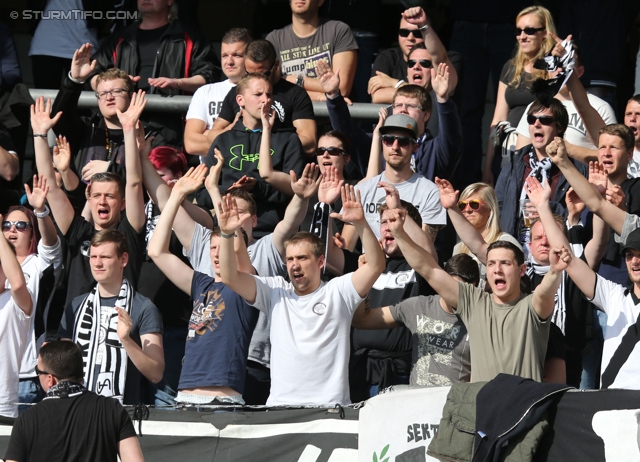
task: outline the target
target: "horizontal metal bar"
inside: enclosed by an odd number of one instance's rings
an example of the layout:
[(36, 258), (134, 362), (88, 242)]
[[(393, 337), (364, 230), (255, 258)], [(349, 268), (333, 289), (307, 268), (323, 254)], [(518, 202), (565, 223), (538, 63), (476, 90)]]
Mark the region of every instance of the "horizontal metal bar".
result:
[[(146, 95), (148, 99), (146, 110), (164, 112), (173, 112), (186, 113), (191, 101), (191, 96), (163, 96), (154, 94)], [(378, 113), (380, 108), (385, 105), (361, 103), (354, 103), (349, 109), (352, 117), (355, 119), (378, 119)], [(84, 109), (97, 108), (97, 100), (94, 92), (83, 91), (80, 96), (78, 104), (78, 108)], [(34, 99), (40, 96), (47, 98), (55, 99), (58, 90), (30, 89), (30, 94)], [(315, 117), (328, 117), (328, 113), (325, 102), (314, 102), (313, 106)]]

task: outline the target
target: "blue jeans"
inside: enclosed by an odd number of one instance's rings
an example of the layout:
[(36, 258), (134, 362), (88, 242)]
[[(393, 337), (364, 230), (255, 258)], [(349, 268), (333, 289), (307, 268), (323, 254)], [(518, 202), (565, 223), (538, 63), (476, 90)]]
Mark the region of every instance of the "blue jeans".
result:
[(180, 327), (166, 326), (164, 329), (163, 342), (165, 362), (165, 368), (163, 378), (158, 384), (154, 384), (150, 383), (149, 390), (152, 402), (157, 406), (174, 406), (178, 388), (188, 331), (188, 327)]
[(603, 344), (607, 321), (607, 315), (602, 311), (595, 309), (593, 311), (593, 336), (588, 347), (588, 352), (582, 357), (582, 373), (580, 389), (599, 389)]
[[(19, 386), (19, 403), (38, 403), (45, 397), (45, 393), (40, 384), (38, 376), (34, 378), (20, 379)], [(20, 414), (32, 406), (26, 405), (19, 405), (18, 409)]]

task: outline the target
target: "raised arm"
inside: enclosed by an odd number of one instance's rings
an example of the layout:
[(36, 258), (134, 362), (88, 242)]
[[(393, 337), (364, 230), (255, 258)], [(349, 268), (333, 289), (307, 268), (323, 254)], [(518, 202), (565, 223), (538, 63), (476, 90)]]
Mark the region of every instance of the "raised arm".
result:
[(65, 143), (58, 143), (57, 149), (54, 148), (53, 153), (53, 167), (60, 173), (64, 188), (68, 192), (76, 191), (80, 185), (80, 179), (71, 167), (71, 153), (69, 145), (65, 138)]
[(45, 177), (42, 174), (33, 176), (33, 190), (26, 183), (24, 186), (28, 201), (36, 214), (42, 216), (37, 218), (41, 239), (43, 244), (48, 247), (52, 247), (58, 242), (58, 238), (54, 223), (49, 213), (44, 216), (41, 215), (47, 211), (46, 206), (46, 199), (49, 189)]
[(123, 309), (116, 307), (118, 318), (117, 333), (123, 347), (134, 365), (143, 376), (153, 383), (158, 383), (162, 379), (165, 365), (164, 356), (162, 334), (158, 333), (149, 333), (140, 335), (141, 347), (130, 337), (130, 332), (133, 325), (133, 321), (129, 314)]
[(546, 151), (553, 163), (557, 165), (567, 180), (589, 209), (602, 218), (607, 224), (613, 228), (616, 233), (621, 234), (626, 213), (607, 201), (596, 188), (587, 181), (569, 159), (562, 139), (557, 137), (547, 146)]
[(289, 196), (294, 195), (291, 186), (291, 178), (289, 174), (282, 172), (273, 169), (271, 146), (271, 137), (273, 125), (275, 121), (276, 113), (271, 107), (271, 99), (261, 107), (261, 118), (263, 130), (262, 132), (259, 157), (259, 174), (265, 181), (279, 191)]
[(404, 222), (406, 215), (405, 210), (392, 210), (388, 215), (388, 219), (389, 227), (393, 234), (401, 250), (404, 257), (412, 268), (418, 272), (438, 293), (445, 301), (449, 305), (455, 308), (458, 303), (458, 295), (459, 289), (458, 282), (454, 279), (441, 268), (431, 254), (416, 244), (409, 236), (404, 228)]
[[(553, 247), (549, 253), (550, 263), (550, 268), (539, 285), (534, 289), (532, 304), (535, 311), (540, 319), (545, 320), (551, 316), (554, 310), (556, 293), (559, 287), (563, 277), (563, 272), (568, 266), (572, 259), (572, 255), (569, 249), (564, 246), (560, 248)], [(553, 226), (557, 226), (554, 222)]]
[(361, 202), (360, 193), (351, 185), (341, 187), (341, 191), (342, 197), (343, 209), (342, 213), (332, 213), (330, 217), (339, 219), (346, 222), (351, 222), (355, 228), (362, 241), (364, 254), (365, 252), (367, 256), (367, 262), (356, 270), (352, 275), (352, 281), (355, 288), (359, 295), (364, 298), (369, 292), (375, 282), (385, 268), (385, 257), (380, 245), (375, 235), (370, 228), (364, 217), (364, 211)]
[[(318, 202), (315, 207), (322, 207), (322, 211), (314, 210), (314, 216), (312, 226), (310, 231), (315, 232), (323, 241), (327, 240), (327, 268), (333, 273), (337, 275), (343, 275), (345, 261), (343, 251), (335, 245), (334, 239), (331, 235), (333, 229), (330, 214), (331, 207), (341, 195), (341, 191), (344, 181), (339, 179), (337, 168), (327, 165), (323, 174), (318, 191)], [(316, 220), (322, 221), (322, 227), (315, 227)], [(323, 231), (328, 234), (322, 234)]]
[[(73, 206), (64, 192), (57, 184), (53, 165), (46, 136), (48, 132), (57, 122), (60, 119), (62, 112), (57, 113), (54, 118), (50, 118), (51, 110), (51, 100), (48, 99), (46, 105), (43, 97), (39, 97), (31, 107), (31, 123), (34, 135), (34, 148), (36, 160), (37, 171), (44, 176), (49, 186), (48, 200), (54, 218), (62, 235), (66, 234), (73, 219), (74, 215)], [(66, 149), (70, 151), (66, 138), (58, 137), (58, 146), (54, 147), (54, 156), (57, 149)]]
[[(340, 74), (342, 78), (340, 82), (340, 91), (342, 95), (347, 96), (350, 94), (355, 76), (357, 61), (357, 50), (347, 50), (333, 55), (331, 67), (336, 74)], [(303, 88), (307, 91), (312, 101), (325, 101), (326, 97), (321, 83), (318, 78), (311, 78), (304, 76)], [(292, 83), (296, 83), (297, 75), (287, 75), (286, 79)]]
[[(0, 237), (0, 262), (1, 270), (6, 278), (11, 287), (11, 294), (17, 306), (28, 316), (32, 314), (33, 302), (30, 293), (28, 289), (23, 271), (9, 242), (3, 234)], [(4, 221), (3, 215), (0, 215), (0, 224)]]
[(388, 115), (386, 107), (379, 110), (379, 120), (373, 132), (371, 143), (371, 147), (366, 177), (360, 182), (363, 182), (378, 175), (382, 172), (382, 159), (381, 138), (380, 129), (383, 125)]

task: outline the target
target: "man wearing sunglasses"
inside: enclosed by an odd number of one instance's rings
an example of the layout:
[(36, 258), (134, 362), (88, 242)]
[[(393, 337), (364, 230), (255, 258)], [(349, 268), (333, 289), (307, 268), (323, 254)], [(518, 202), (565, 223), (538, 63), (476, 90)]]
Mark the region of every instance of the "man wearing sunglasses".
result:
[(386, 50), (377, 55), (373, 66), (371, 79), (369, 81), (368, 90), (373, 103), (387, 104), (392, 102), (395, 90), (408, 82), (408, 72), (411, 67), (407, 65), (411, 51), (417, 46), (423, 44), (428, 51), (429, 59), (435, 68), (441, 63), (445, 63), (449, 66), (451, 74), (451, 92), (456, 87), (458, 79), (458, 72), (461, 62), (459, 54), (455, 52), (447, 52), (439, 38), (429, 23), (425, 12), (419, 7), (413, 7), (402, 13), (398, 35), (399, 47)]
[[(15, 250), (2, 232), (0, 239), (0, 349), (3, 353), (3, 358), (0, 362), (0, 376), (2, 380), (0, 387), (0, 417), (14, 418), (18, 416), (18, 406), (8, 403), (17, 403), (19, 395), (19, 376), (22, 356), (27, 345), (30, 328), (33, 305), (33, 296), (27, 286), (24, 274), (15, 254)], [(7, 223), (0, 214), (0, 220), (4, 229)], [(13, 223), (9, 226), (22, 226)]]
[[(563, 216), (567, 216), (565, 194), (570, 186), (558, 168), (552, 164), (546, 152), (546, 147), (553, 142), (554, 138), (563, 136), (568, 126), (568, 114), (562, 103), (553, 97), (547, 104), (537, 100), (532, 103), (527, 113), (531, 143), (516, 151), (510, 161), (503, 166), (496, 185), (496, 194), (499, 202), (501, 226), (502, 230), (514, 236), (518, 236), (521, 243), (526, 244), (525, 227), (523, 217), (524, 211), (520, 208), (521, 199), (526, 199), (525, 180), (528, 176), (535, 176), (541, 183), (546, 179), (551, 189), (551, 202), (554, 213)], [(576, 166), (585, 177), (588, 169), (585, 164), (576, 161)]]
[[(275, 49), (271, 43), (265, 40), (255, 40), (246, 47), (244, 64), (247, 73), (260, 73), (269, 78), (273, 86), (272, 100), (273, 98), (272, 108), (277, 114), (273, 132), (295, 129), (306, 154), (310, 156), (315, 155), (316, 141), (316, 123), (314, 117), (313, 106), (307, 93), (301, 87), (291, 83), (282, 78), (279, 61)], [(231, 130), (234, 124), (242, 114), (239, 113), (241, 109), (236, 100), (237, 91), (233, 87), (224, 99), (221, 111), (207, 135), (208, 142), (212, 144), (221, 133)]]

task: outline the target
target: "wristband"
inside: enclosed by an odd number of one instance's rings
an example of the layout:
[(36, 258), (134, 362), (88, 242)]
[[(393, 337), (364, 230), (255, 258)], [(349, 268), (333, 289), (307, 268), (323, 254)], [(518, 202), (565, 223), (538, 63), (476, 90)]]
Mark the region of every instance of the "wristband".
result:
[(402, 85), (406, 83), (404, 80), (399, 80), (394, 86), (394, 88), (398, 88)]
[(418, 28), (419, 31), (424, 32), (429, 28), (429, 27), (428, 23), (425, 23), (422, 27)]
[(77, 84), (84, 84), (85, 82), (84, 80), (82, 81), (76, 79), (72, 77), (71, 73), (69, 70), (68, 76), (71, 81)]
[(48, 138), (48, 135), (46, 134), (39, 134), (33, 133), (33, 137), (35, 138), (37, 137), (46, 138), (44, 139)]
[(39, 213), (34, 210), (34, 213), (36, 217), (40, 219), (44, 218), (50, 214), (50, 210), (48, 206), (45, 203), (45, 209), (44, 211)]
[(231, 234), (226, 234), (222, 232), (220, 232), (220, 236), (225, 239), (231, 239), (235, 237), (236, 237), (236, 235), (235, 233)]

